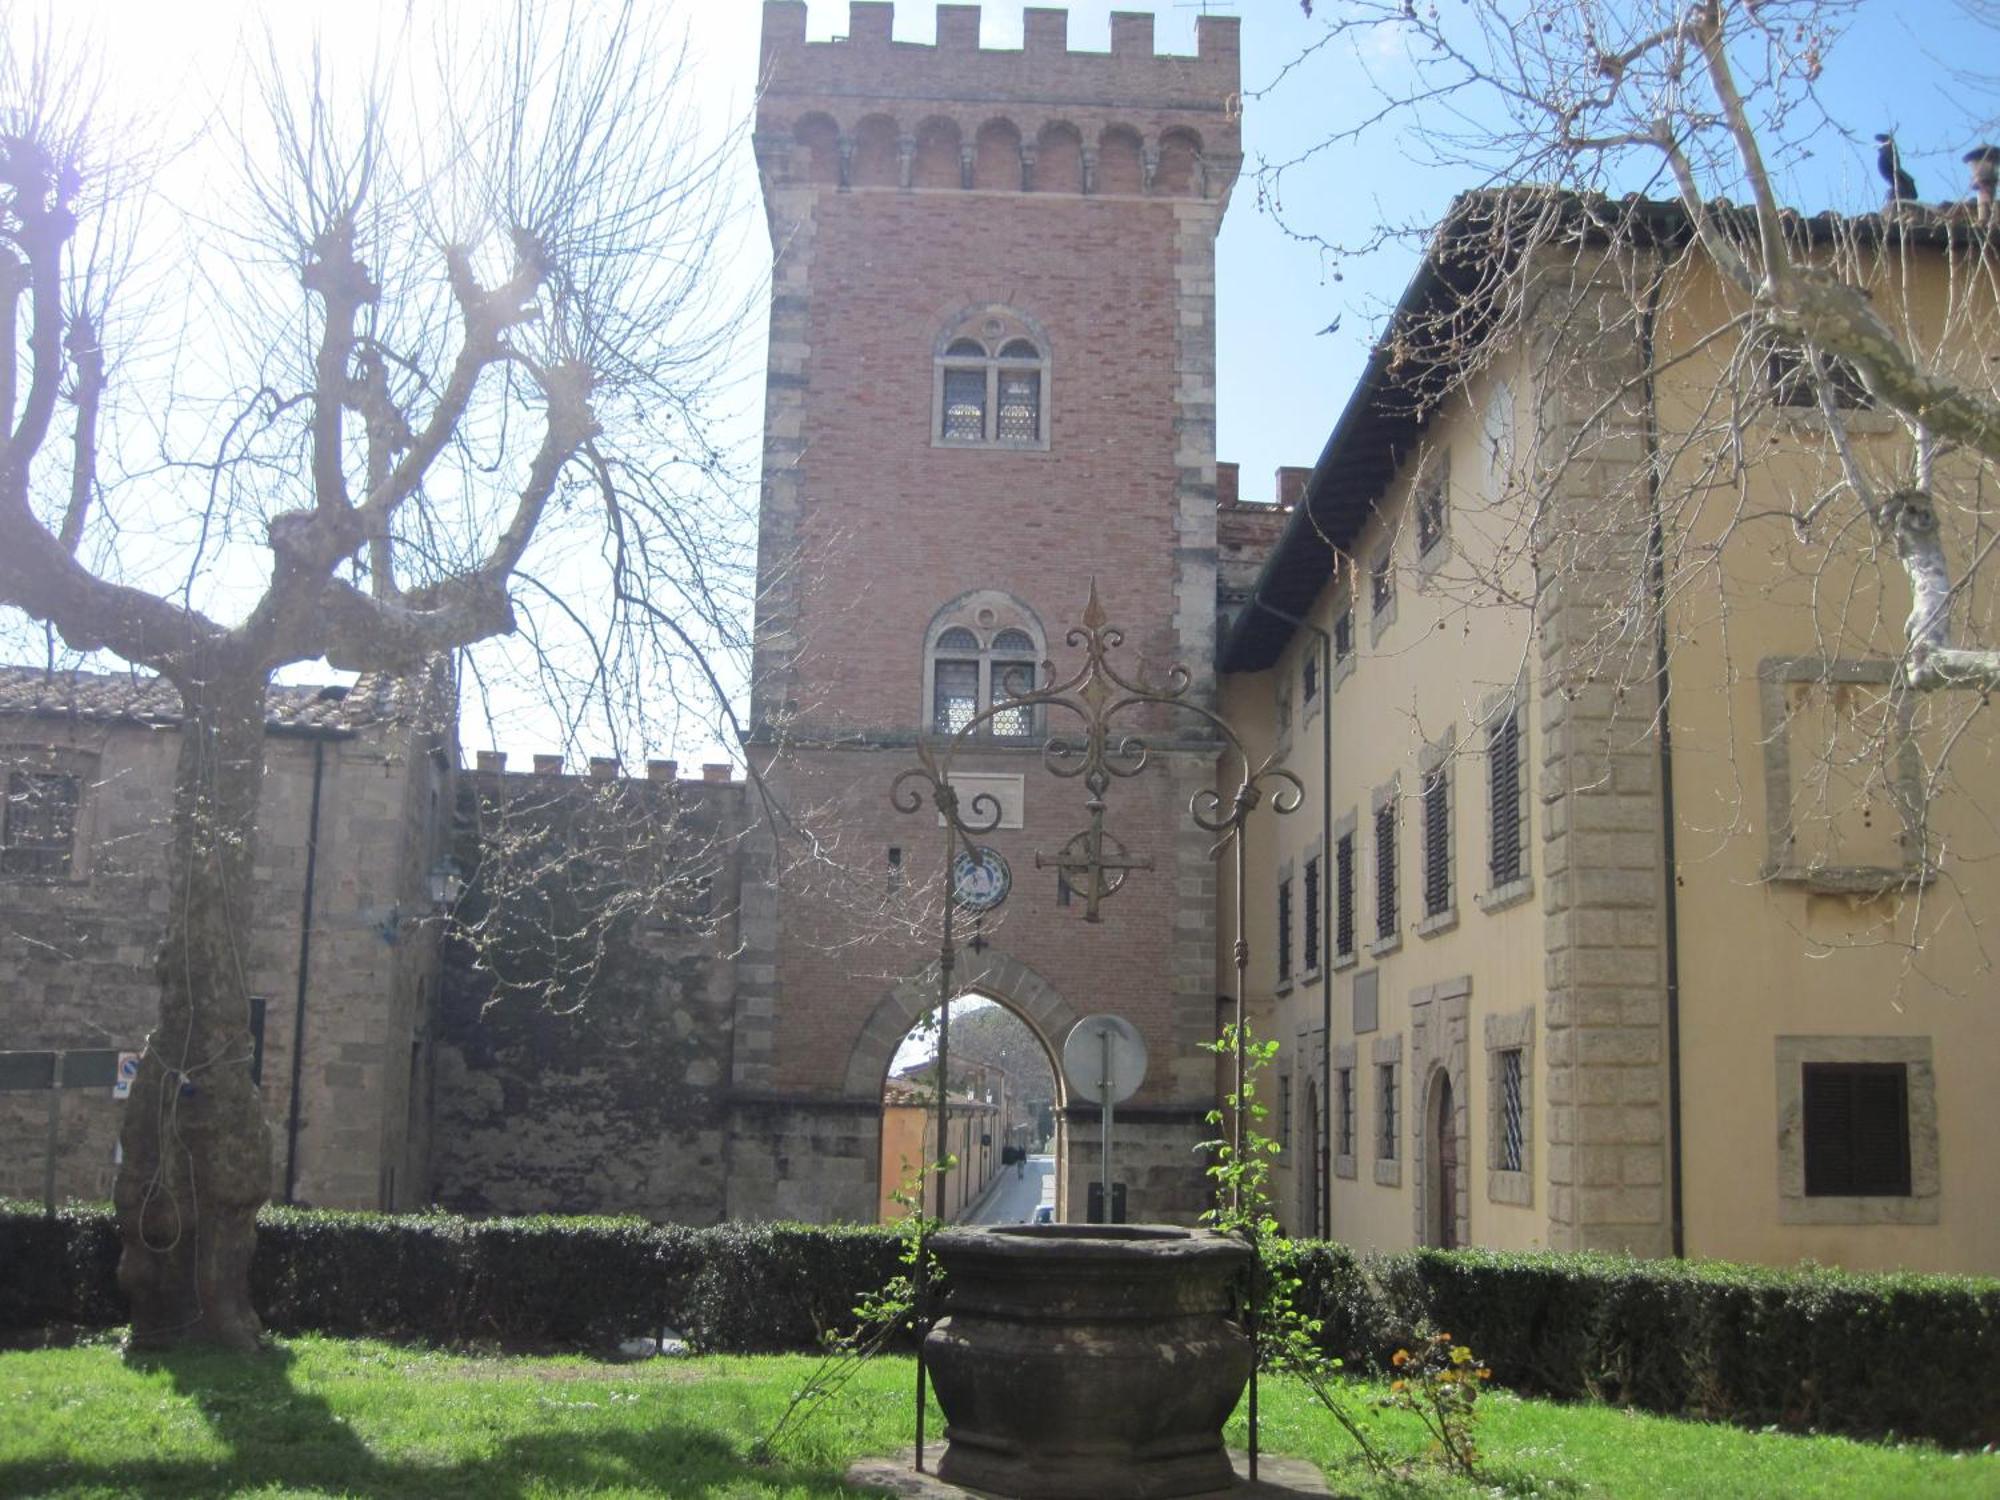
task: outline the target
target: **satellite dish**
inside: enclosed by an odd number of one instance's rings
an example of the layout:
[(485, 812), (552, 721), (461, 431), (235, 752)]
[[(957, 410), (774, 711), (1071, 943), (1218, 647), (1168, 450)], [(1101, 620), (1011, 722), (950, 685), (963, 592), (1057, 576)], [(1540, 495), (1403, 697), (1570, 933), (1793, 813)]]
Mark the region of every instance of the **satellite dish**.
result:
[(1085, 1017), (1072, 1028), (1063, 1046), (1062, 1062), (1065, 1079), (1080, 1099), (1100, 1105), (1116, 1105), (1134, 1094), (1144, 1080), (1148, 1058), (1147, 1049), (1137, 1029), (1124, 1018), (1109, 1014)]

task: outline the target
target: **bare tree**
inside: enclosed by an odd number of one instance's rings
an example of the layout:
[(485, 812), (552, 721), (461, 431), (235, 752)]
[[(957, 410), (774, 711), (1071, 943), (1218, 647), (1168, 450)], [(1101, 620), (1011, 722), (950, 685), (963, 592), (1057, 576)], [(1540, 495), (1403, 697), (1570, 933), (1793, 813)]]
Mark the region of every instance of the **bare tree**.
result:
[[(158, 206), (151, 227), (118, 220), (133, 138), (102, 135), (61, 41), (12, 39), (0, 66), (0, 602), (46, 624), (74, 652), (105, 652), (167, 678), (184, 708), (172, 824), (171, 912), (159, 961), (160, 1010), (125, 1117), (117, 1198), (135, 1342), (250, 1346), (260, 1329), (247, 1292), (255, 1213), (272, 1180), (267, 1130), (246, 1068), (248, 1002), (238, 960), (250, 925), (267, 685), (281, 666), (322, 657), (340, 669), (408, 672), (471, 643), (520, 631), (537, 643), (566, 628), (581, 645), (585, 693), (640, 700), (664, 673), (727, 707), (714, 654), (738, 643), (741, 581), (715, 520), (719, 463), (702, 438), (701, 409), (730, 320), (714, 313), (710, 267), (725, 143), (700, 147), (687, 123), (679, 51), (640, 4), (521, 3), (379, 39), (375, 61), (352, 70), (264, 39), (235, 128), (198, 142), (200, 200)], [(137, 269), (212, 292), (165, 330), (144, 318)]]
[[(1838, 825), (1856, 797), (1904, 821), (1919, 852), (1902, 893), (1916, 911), (1936, 870), (1926, 810), (1952, 787), (1950, 765), (2000, 678), (1990, 589), (1979, 578), (1993, 554), (1992, 486), (2000, 476), (2000, 260), (1993, 233), (1993, 151), (1957, 201), (1915, 202), (1891, 140), (1880, 140), (1886, 200), (1848, 212), (1801, 214), (1783, 187), (1805, 156), (1857, 138), (1820, 98), (1819, 82), (1855, 6), (1843, 0), (1480, 0), (1444, 6), (1389, 0), (1303, 0), (1326, 31), (1272, 86), (1282, 92), (1337, 56), (1358, 58), (1375, 91), (1290, 158), (1263, 166), (1259, 196), (1293, 232), (1338, 259), (1413, 233), (1428, 233), (1423, 286), (1387, 319), (1375, 362), (1419, 421), (1463, 395), (1487, 368), (1525, 351), (1535, 389), (1570, 393), (1559, 420), (1545, 405), (1533, 446), (1507, 456), (1509, 502), (1479, 520), (1484, 542), (1428, 583), (1472, 608), (1501, 601), (1542, 610), (1586, 580), (1596, 619), (1591, 647), (1550, 664), (1614, 696), (1643, 726), (1664, 708), (1645, 689), (1695, 636), (1726, 652), (1745, 555), (1810, 618), (1828, 657), (1887, 654), (1893, 665), (1881, 687), (1841, 687), (1843, 727), (1821, 747), (1813, 785), (1792, 790)], [(1393, 130), (1400, 145), (1467, 188), (1437, 227), (1375, 223), (1342, 232), (1300, 212), (1301, 181), (1319, 158)], [(1805, 687), (1791, 701), (1795, 738), (1815, 711)], [(1659, 420), (1655, 383), (1674, 387), (1672, 420)], [(1921, 950), (1920, 920), (1894, 939)]]

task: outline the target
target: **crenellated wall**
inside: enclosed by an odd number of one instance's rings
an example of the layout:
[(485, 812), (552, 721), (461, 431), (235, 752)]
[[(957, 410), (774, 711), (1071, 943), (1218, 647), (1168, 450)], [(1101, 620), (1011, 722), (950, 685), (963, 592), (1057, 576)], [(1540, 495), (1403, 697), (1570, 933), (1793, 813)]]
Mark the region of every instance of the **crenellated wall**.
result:
[(1236, 17), (1200, 16), (1196, 56), (1155, 53), (1152, 15), (1114, 12), (1110, 52), (1071, 50), (1065, 11), (1030, 7), (1024, 14), (1024, 45), (1017, 50), (979, 47), (980, 6), (940, 5), (935, 46), (893, 41), (893, 4), (853, 0), (847, 36), (828, 42), (807, 42), (804, 0), (768, 0), (765, 9), (757, 147), (760, 164), (770, 181), (837, 186), (842, 189), (961, 190), (1226, 199), (1241, 162), (1238, 25)]

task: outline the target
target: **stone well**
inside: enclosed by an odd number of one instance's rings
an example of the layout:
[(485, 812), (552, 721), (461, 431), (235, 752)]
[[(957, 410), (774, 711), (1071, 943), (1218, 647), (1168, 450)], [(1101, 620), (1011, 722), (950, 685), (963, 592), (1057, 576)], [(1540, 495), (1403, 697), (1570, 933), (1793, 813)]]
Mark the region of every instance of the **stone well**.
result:
[(947, 1447), (936, 1471), (947, 1482), (1023, 1500), (1152, 1500), (1228, 1489), (1234, 1480), (1221, 1432), (1251, 1372), (1250, 1343), (1236, 1319), (1239, 1290), (1252, 1262), (1244, 1243), (1212, 1232), (1163, 1226), (1052, 1224), (950, 1229), (930, 1241), (945, 1274), (946, 1313), (924, 1341), (925, 1358), (946, 1424)]

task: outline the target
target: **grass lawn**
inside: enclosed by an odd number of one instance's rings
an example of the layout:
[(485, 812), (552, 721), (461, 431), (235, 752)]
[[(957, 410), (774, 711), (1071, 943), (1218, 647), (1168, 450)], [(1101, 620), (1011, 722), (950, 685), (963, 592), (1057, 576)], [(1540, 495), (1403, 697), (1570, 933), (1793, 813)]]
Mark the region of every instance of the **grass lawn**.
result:
[[(362, 1341), (297, 1338), (251, 1360), (205, 1354), (125, 1361), (113, 1346), (0, 1354), (0, 1495), (121, 1496), (303, 1495), (520, 1497), (659, 1494), (716, 1497), (815, 1497), (853, 1494), (838, 1479), (850, 1459), (907, 1444), (914, 1366), (906, 1359), (880, 1359), (785, 1446), (778, 1463), (760, 1467), (747, 1454), (815, 1364), (810, 1358), (715, 1358), (622, 1365), (571, 1358), (474, 1358)], [(1481, 1405), (1489, 1484), (1477, 1487), (1433, 1476), (1393, 1484), (1375, 1480), (1353, 1461), (1344, 1439), (1295, 1388), (1267, 1381), (1263, 1440), (1270, 1451), (1311, 1457), (1327, 1468), (1336, 1493), (1366, 1496), (1868, 1497), (2000, 1495), (2000, 1458), (1771, 1434), (1489, 1395)], [(1413, 1456), (1422, 1448), (1410, 1419), (1381, 1412), (1368, 1419), (1385, 1446)]]

